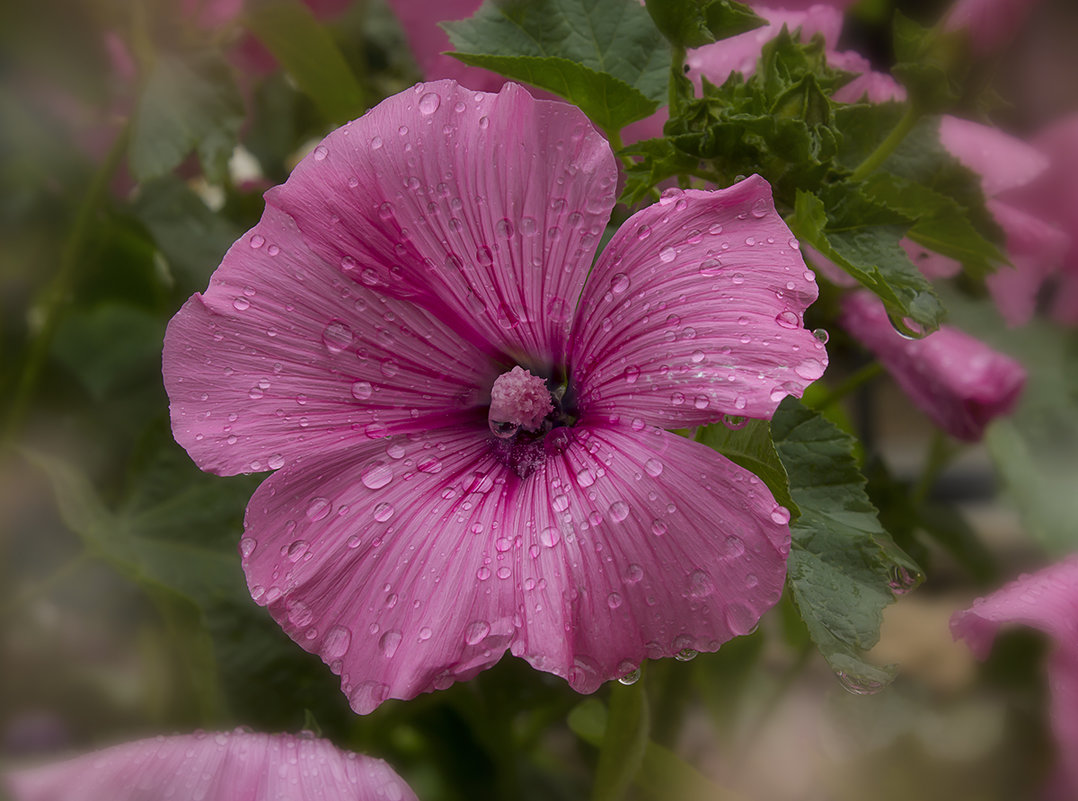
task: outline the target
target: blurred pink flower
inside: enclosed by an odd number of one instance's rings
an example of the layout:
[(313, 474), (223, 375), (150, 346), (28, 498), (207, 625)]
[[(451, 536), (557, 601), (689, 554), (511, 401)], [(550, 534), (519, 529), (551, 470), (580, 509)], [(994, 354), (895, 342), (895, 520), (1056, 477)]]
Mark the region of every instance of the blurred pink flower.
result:
[(384, 761), (339, 750), (328, 741), (304, 736), (258, 734), (237, 732), (158, 737), (127, 743), (63, 761), (10, 772), (4, 779), (14, 801), (143, 801), (147, 799), (203, 799), (207, 801), (274, 801), (285, 797), (297, 801), (415, 801), (415, 794)]
[(948, 31), (967, 30), (974, 51), (980, 54), (986, 54), (1007, 44), (1021, 28), (1026, 16), (1038, 0), (956, 0), (944, 18), (944, 29)]
[(883, 304), (868, 291), (857, 291), (844, 296), (840, 322), (853, 338), (871, 351), (887, 369), (907, 395), (942, 429), (958, 439), (972, 441), (980, 439), (986, 427), (994, 418), (1011, 413), (1025, 384), (1026, 372), (1016, 361), (958, 330), (945, 325), (922, 339), (909, 339), (899, 334), (890, 323)]
[(339, 675), (355, 711), (366, 714), (388, 697), (407, 698), (469, 678), (498, 661), (507, 649), (585, 692), (634, 671), (642, 659), (717, 648), (730, 637), (748, 632), (781, 594), (789, 541), (788, 516), (757, 478), (704, 446), (662, 430), (718, 422), (726, 414), (768, 418), (786, 394), (798, 395), (825, 371), (826, 352), (800, 320), (818, 290), (762, 179), (755, 175), (723, 191), (672, 191), (624, 223), (591, 267), (614, 203), (617, 165), (608, 144), (575, 106), (535, 99), (513, 83), (494, 96), (442, 81), (405, 90), (327, 137), (267, 199), (262, 221), (231, 248), (204, 295), (194, 295), (169, 324), (163, 366), (175, 436), (202, 468), (220, 474), (275, 469), (249, 503), (241, 551), (251, 593), (306, 650), (318, 653)]
[(987, 658), (999, 628), (1007, 623), (1028, 626), (1046, 633), (1054, 642), (1054, 648), (1048, 658), (1047, 673), (1052, 700), (1051, 720), (1058, 746), (1058, 773), (1050, 796), (1061, 800), (1078, 798), (1078, 556), (1071, 557), (1031, 575), (1024, 575), (991, 595), (977, 600), (969, 609), (956, 613), (950, 621), (954, 637), (965, 639), (977, 658)]
[[(945, 149), (966, 167), (979, 175), (989, 211), (1004, 232), (1006, 252), (1013, 266), (1003, 266), (985, 281), (1004, 319), (1012, 326), (1027, 323), (1033, 314), (1038, 292), (1046, 279), (1057, 274), (1071, 240), (1065, 231), (1072, 230), (1078, 221), (1067, 219), (1078, 199), (1073, 187), (1078, 176), (1078, 159), (1072, 158), (1073, 146), (1063, 145), (1065, 137), (1059, 138), (1059, 146), (1044, 151), (992, 127), (951, 116), (943, 116), (940, 123), (940, 140)], [(906, 250), (926, 275), (933, 278), (954, 276), (962, 269), (958, 262), (905, 241)]]
[[(765, 26), (688, 52), (686, 62), (689, 67), (689, 77), (699, 86), (701, 76), (716, 85), (722, 84), (732, 72), (739, 72), (747, 78), (753, 74), (765, 44), (779, 34), (784, 26), (791, 32), (800, 29), (800, 40), (806, 42), (818, 33), (831, 45), (838, 41), (842, 29), (843, 15), (839, 9), (825, 4), (787, 4), (774, 8), (761, 5), (754, 7), (754, 11), (770, 23)], [(858, 74), (857, 78), (834, 93), (833, 100), (845, 103), (855, 102), (866, 96), (871, 103), (905, 99), (905, 90), (888, 75), (872, 71), (868, 60), (854, 51), (838, 51), (829, 48), (826, 57), (832, 67)]]

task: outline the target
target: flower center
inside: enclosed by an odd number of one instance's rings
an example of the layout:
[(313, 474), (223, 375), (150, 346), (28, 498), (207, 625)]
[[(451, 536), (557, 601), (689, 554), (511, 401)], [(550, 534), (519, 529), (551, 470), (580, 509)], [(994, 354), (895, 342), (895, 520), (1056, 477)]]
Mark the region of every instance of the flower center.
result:
[(517, 366), (496, 378), (491, 390), (491, 403), (488, 414), (488, 423), (493, 435), (503, 439), (513, 438), (519, 431), (537, 432), (554, 409), (551, 394), (544, 379)]

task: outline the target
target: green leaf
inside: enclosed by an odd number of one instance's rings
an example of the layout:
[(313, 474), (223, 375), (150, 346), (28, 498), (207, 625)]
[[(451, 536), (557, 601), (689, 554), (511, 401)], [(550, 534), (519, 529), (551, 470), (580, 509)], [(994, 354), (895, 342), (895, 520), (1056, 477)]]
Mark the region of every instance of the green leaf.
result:
[(145, 310), (122, 303), (105, 303), (88, 310), (74, 311), (64, 318), (57, 331), (52, 347), (56, 358), (81, 381), (95, 400), (101, 401), (121, 391), (137, 388), (143, 382), (158, 380), (160, 372), (161, 346), (165, 328), (164, 321)]
[[(443, 23), (458, 57), (471, 56), (542, 59), (562, 59), (585, 68), (591, 72), (579, 72), (571, 81), (564, 76), (557, 81), (567, 85), (576, 85), (597, 73), (607, 74), (657, 104), (665, 101), (670, 60), (670, 48), (642, 6), (620, 0), (487, 0), (470, 19)], [(587, 94), (598, 96), (609, 90), (609, 85), (598, 85)], [(512, 62), (491, 62), (490, 66), (509, 67)], [(536, 71), (537, 64), (520, 68)], [(548, 68), (559, 66), (553, 62)]]
[(227, 65), (219, 56), (207, 52), (182, 56), (162, 53), (156, 61), (136, 105), (129, 155), (130, 170), (138, 180), (143, 181), (163, 175), (178, 166), (193, 150), (197, 151), (206, 174), (214, 181), (221, 181), (227, 173), (227, 164), (237, 142), (238, 133), (244, 119), (243, 104)]
[(511, 79), (525, 82), (559, 95), (580, 108), (597, 125), (609, 134), (615, 133), (628, 124), (651, 115), (660, 105), (617, 77), (591, 69), (566, 58), (550, 57), (475, 55), (454, 52), (450, 54), (467, 64), (493, 70)]
[(647, 0), (646, 7), (657, 27), (673, 45), (683, 48), (696, 48), (764, 26), (768, 22), (758, 16), (746, 5), (730, 0)]
[(983, 237), (973, 225), (957, 201), (926, 186), (891, 174), (877, 172), (865, 180), (864, 193), (870, 199), (915, 221), (908, 233), (909, 237), (932, 251), (957, 260), (973, 275), (982, 277), (995, 271), (996, 265), (1006, 261), (1006, 256), (997, 246)]
[(966, 60), (959, 47), (959, 36), (954, 33), (943, 31), (939, 25), (931, 29), (925, 28), (896, 10), (893, 22), (893, 45), (896, 61), (891, 71), (894, 77), (907, 88), (911, 102), (924, 112), (936, 111), (954, 107), (962, 94), (963, 77), (969, 69)]
[(619, 684), (611, 686), (608, 721), (602, 740), (592, 796), (593, 801), (616, 801), (623, 798), (641, 765), (648, 742), (649, 728), (649, 713), (646, 694), (642, 685), (623, 686)]
[(881, 298), (896, 326), (906, 327), (902, 318), (910, 318), (921, 327), (922, 332), (908, 331), (911, 335), (926, 334), (938, 328), (944, 316), (944, 308), (930, 285), (898, 244), (910, 225), (901, 215), (875, 204), (860, 192), (860, 187), (845, 184), (824, 188), (823, 192), (831, 202), (827, 205), (821, 197), (798, 189), (794, 214), (786, 220), (797, 237), (810, 245)]
[(872, 692), (886, 685), (894, 677), (895, 668), (874, 666), (865, 660), (865, 654), (878, 640), (883, 608), (893, 601), (894, 592), (906, 592), (922, 580), (919, 567), (897, 547), (878, 522), (877, 511), (865, 493), (865, 481), (852, 454), (854, 439), (817, 414), (789, 397), (780, 406), (771, 424), (777, 448), (789, 474), (792, 494), (802, 513), (793, 526), (788, 578), (796, 602), (812, 638), (844, 685), (853, 692)]
[(776, 450), (771, 434), (770, 422), (765, 420), (748, 420), (744, 427), (734, 430), (723, 424), (716, 424), (700, 428), (695, 439), (719, 452), (738, 465), (748, 470), (761, 479), (771, 492), (777, 502), (788, 509), (791, 515), (791, 522), (799, 516), (800, 512), (790, 493), (787, 472)]
[(192, 192), (184, 182), (173, 176), (166, 176), (145, 183), (132, 207), (136, 219), (148, 230), (156, 246), (167, 262), (180, 294), (185, 296), (205, 288), (211, 274), (221, 262), (229, 247), (239, 238), (242, 230), (230, 222), (225, 216), (213, 213), (199, 197)]
[(278, 60), (304, 93), (312, 99), (322, 114), (331, 122), (340, 124), (358, 117), (366, 107), (363, 89), (333, 39), (307, 6), (297, 0), (265, 0), (253, 4), (244, 18), (245, 24)]

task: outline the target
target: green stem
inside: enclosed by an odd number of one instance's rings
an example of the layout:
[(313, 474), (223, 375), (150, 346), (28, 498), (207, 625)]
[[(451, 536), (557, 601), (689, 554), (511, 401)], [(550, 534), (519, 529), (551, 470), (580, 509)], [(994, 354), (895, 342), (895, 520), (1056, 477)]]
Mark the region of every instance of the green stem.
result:
[(685, 80), (684, 69), (686, 54), (686, 48), (672, 44), (671, 70), (668, 91), (669, 119), (679, 115), (681, 111), (680, 94), (678, 88), (680, 82)]
[(650, 717), (646, 694), (640, 679), (632, 686), (611, 685), (607, 724), (601, 745), (591, 801), (621, 801), (632, 783), (643, 760), (648, 743)]
[(806, 640), (801, 647), (795, 661), (780, 676), (777, 683), (764, 701), (748, 730), (739, 737), (740, 744), (729, 764), (734, 765), (743, 764), (748, 755), (755, 750), (758, 739), (772, 716), (805, 668), (815, 651), (811, 640)]
[(916, 484), (911, 492), (911, 505), (918, 506), (926, 500), (931, 489), (940, 474), (956, 453), (948, 438), (942, 431), (935, 430), (925, 462), (925, 466), (920, 475)]
[(884, 371), (882, 364), (874, 361), (863, 367), (848, 377), (819, 401), (811, 405), (818, 411), (822, 411), (840, 400), (869, 381), (875, 378)]
[(892, 153), (906, 137), (923, 115), (918, 106), (911, 103), (907, 107), (903, 115), (892, 131), (868, 157), (856, 168), (851, 176), (852, 181), (862, 181), (882, 164)]
[(31, 586), (0, 608), (0, 619), (6, 618), (27, 604), (47, 594), (57, 585), (65, 581), (84, 566), (92, 557), (84, 551), (65, 562), (52, 573), (46, 577), (37, 581)]
[(8, 443), (20, 427), (33, 394), (50, 346), (67, 302), (71, 287), (102, 199), (126, 149), (129, 136), (129, 124), (118, 135), (110, 151), (94, 176), (80, 204), (61, 255), (59, 269), (44, 294), (43, 323), (36, 336), (32, 336), (27, 356), (22, 368), (4, 426), (1, 443)]

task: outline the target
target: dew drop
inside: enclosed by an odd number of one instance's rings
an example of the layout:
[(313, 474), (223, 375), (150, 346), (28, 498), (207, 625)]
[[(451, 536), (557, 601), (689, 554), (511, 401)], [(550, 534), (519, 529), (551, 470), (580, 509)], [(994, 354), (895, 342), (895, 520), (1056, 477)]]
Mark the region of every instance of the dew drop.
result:
[(700, 570), (694, 570), (689, 577), (689, 584), (690, 594), (696, 598), (700, 598), (708, 596), (713, 593), (715, 588), (711, 577), (706, 571)]
[(786, 508), (780, 505), (775, 507), (770, 516), (773, 522), (779, 525), (784, 525), (789, 523), (791, 516), (790, 511)]
[(268, 467), (273, 470), (280, 469), (284, 464), (284, 459), (282, 454), (275, 454), (270, 456), (267, 462)]
[(800, 318), (796, 312), (789, 310), (785, 310), (777, 315), (776, 322), (782, 327), (790, 329), (799, 328), (800, 326)]
[(340, 353), (352, 343), (354, 335), (350, 328), (342, 322), (338, 320), (332, 320), (324, 329), (322, 333), (322, 341), (325, 347), (332, 353)]
[(251, 249), (258, 249), (262, 247), (265, 243), (265, 239), (262, 235), (256, 234), (251, 237), (249, 242)]
[(554, 296), (547, 304), (547, 314), (550, 319), (559, 322), (567, 321), (570, 317), (572, 311), (570, 305), (564, 300)]
[(613, 503), (609, 506), (608, 512), (612, 520), (616, 522), (620, 522), (624, 520), (628, 517), (630, 510), (630, 506), (624, 501), (620, 500)]
[(623, 601), (622, 596), (616, 592), (612, 592), (607, 597), (607, 604), (610, 609), (617, 609), (622, 605)]
[(402, 640), (402, 633), (396, 630), (389, 630), (384, 633), (379, 641), (379, 646), (381, 650), (386, 658), (392, 658), (399, 647)]
[(539, 535), (539, 540), (543, 546), (550, 547), (557, 545), (561, 538), (560, 532), (555, 527), (547, 527), (542, 530)]
[(430, 92), (423, 95), (418, 104), (419, 110), (422, 114), (427, 115), (433, 114), (439, 108), (441, 97), (436, 93)]
[(612, 294), (617, 295), (623, 294), (630, 287), (630, 278), (624, 273), (617, 273), (611, 278), (610, 287)]
[(373, 387), (369, 382), (363, 381), (355, 381), (351, 387), (351, 393), (354, 398), (358, 400), (365, 400), (370, 398), (373, 391)]
[(313, 157), (315, 161), (324, 161), (328, 155), (328, 151), (325, 146), (319, 145), (314, 149), (313, 153)]
[(361, 471), (361, 480), (364, 485), (370, 489), (379, 489), (390, 483), (393, 477), (393, 472), (391, 467), (386, 463), (380, 460), (376, 460), (367, 464)]
[(812, 331), (814, 337), (820, 342), (824, 344), (828, 342), (829, 338), (829, 334), (826, 329), (821, 328), (817, 328)]
[(820, 378), (823, 374), (825, 370), (824, 364), (818, 360), (809, 358), (794, 367), (794, 372), (803, 379), (813, 381)]
[(664, 263), (668, 263), (673, 262), (677, 255), (675, 248), (671, 247), (666, 247), (661, 250), (659, 254), (660, 260)]
[(309, 520), (313, 522), (317, 522), (326, 518), (330, 512), (331, 504), (326, 498), (320, 497), (316, 497), (309, 502), (306, 511), (306, 515)]
[(465, 642), (469, 645), (475, 645), (481, 642), (489, 635), (491, 628), (489, 624), (485, 621), (474, 621), (467, 626), (465, 633)]
[(327, 631), (322, 644), (322, 651), (324, 656), (328, 659), (338, 659), (344, 656), (350, 646), (351, 636), (351, 631), (344, 626), (336, 625), (331, 628)]
[(623, 666), (619, 665), (619, 671), (618, 682), (624, 685), (633, 685), (641, 678), (641, 668), (631, 666), (630, 662), (630, 666), (627, 670)]
[(376, 521), (381, 522), (385, 522), (392, 518), (395, 512), (395, 508), (391, 503), (383, 502), (376, 505), (373, 510), (373, 516)]
[(660, 460), (653, 458), (649, 458), (645, 464), (645, 470), (650, 476), (655, 477), (659, 476), (663, 472), (664, 466)]

